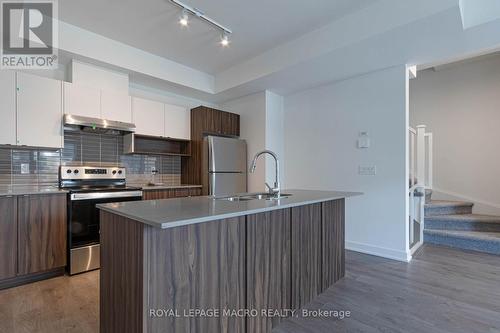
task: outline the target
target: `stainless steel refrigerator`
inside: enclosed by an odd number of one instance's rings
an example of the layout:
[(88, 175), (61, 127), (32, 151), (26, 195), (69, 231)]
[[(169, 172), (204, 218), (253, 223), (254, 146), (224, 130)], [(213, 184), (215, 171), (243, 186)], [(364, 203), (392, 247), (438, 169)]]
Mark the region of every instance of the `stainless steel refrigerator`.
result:
[(205, 167), (203, 176), (207, 178), (209, 195), (220, 196), (247, 192), (247, 145), (245, 140), (224, 137), (212, 136), (208, 136), (204, 138), (205, 154), (204, 163)]

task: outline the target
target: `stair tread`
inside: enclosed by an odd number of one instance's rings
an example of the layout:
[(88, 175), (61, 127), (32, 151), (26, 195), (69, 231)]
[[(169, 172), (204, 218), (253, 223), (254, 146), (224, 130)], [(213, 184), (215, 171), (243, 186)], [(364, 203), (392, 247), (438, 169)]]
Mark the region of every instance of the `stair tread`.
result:
[(424, 230), (425, 234), (442, 236), (473, 240), (479, 240), (500, 242), (500, 232), (492, 232), (470, 231), (466, 231), (444, 230), (439, 230), (428, 229)]
[(500, 216), (485, 215), (479, 214), (450, 214), (446, 215), (436, 215), (426, 216), (424, 220), (431, 221), (457, 222), (464, 222), (473, 223), (475, 222), (480, 223), (500, 223)]
[(442, 208), (451, 207), (455, 207), (468, 206), (472, 207), (473, 203), (472, 202), (458, 201), (438, 200), (433, 200), (430, 202), (425, 204), (426, 209), (427, 208), (437, 208), (444, 207)]

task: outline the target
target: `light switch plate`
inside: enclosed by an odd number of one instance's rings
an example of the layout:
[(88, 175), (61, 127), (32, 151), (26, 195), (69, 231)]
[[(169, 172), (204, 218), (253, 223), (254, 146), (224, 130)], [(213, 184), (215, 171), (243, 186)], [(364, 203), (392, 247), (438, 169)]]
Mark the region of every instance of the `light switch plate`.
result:
[(377, 169), (375, 165), (360, 165), (358, 171), (359, 175), (364, 175), (371, 176), (376, 175), (377, 171)]
[(21, 174), (29, 174), (29, 170), (30, 168), (28, 163), (22, 163), (21, 166)]

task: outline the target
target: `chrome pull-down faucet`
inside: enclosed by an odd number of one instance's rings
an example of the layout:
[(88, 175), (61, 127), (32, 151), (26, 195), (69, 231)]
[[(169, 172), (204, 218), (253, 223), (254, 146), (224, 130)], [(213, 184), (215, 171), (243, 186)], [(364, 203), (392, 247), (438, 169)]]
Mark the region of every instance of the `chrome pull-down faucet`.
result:
[(268, 150), (265, 150), (258, 152), (253, 159), (249, 172), (254, 173), (256, 166), (257, 160), (260, 156), (264, 154), (268, 154), (272, 156), (274, 158), (275, 162), (275, 178), (274, 187), (272, 187), (266, 182), (265, 184), (268, 189), (269, 194), (279, 197), (281, 194), (280, 178), (279, 165), (279, 160), (277, 154), (272, 151)]

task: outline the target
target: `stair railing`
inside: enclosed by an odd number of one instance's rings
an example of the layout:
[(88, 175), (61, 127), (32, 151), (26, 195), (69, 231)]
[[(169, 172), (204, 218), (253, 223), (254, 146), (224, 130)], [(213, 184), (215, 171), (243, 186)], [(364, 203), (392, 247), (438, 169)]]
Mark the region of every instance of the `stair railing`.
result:
[[(410, 229), (409, 234), (410, 249), (412, 254), (423, 244), (424, 215), (425, 195), (425, 190), (432, 190), (433, 184), (433, 175), (432, 171), (433, 156), (432, 152), (433, 148), (433, 138), (432, 133), (426, 131), (426, 125), (419, 125), (416, 129), (409, 127), (409, 183), (409, 217), (408, 215)], [(415, 245), (415, 223), (419, 223), (419, 240)], [(416, 196), (417, 192), (420, 195)]]
[(415, 172), (416, 180), (417, 184), (423, 186), (427, 189), (432, 189), (433, 185), (433, 137), (432, 133), (426, 131), (426, 125), (418, 125), (416, 131), (416, 152), (415, 161), (416, 167)]

